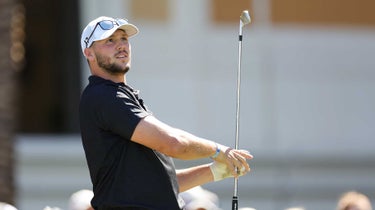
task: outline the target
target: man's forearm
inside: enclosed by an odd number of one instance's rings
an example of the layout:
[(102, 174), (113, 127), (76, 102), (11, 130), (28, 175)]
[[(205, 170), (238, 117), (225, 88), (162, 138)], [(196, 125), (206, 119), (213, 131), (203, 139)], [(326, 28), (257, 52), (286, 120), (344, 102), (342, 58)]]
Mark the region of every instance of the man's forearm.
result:
[(180, 193), (196, 186), (202, 185), (207, 183), (210, 182), (214, 181), (214, 179), (210, 169), (210, 164), (204, 164), (202, 165), (201, 165), (189, 168), (177, 170), (176, 172), (180, 190)]

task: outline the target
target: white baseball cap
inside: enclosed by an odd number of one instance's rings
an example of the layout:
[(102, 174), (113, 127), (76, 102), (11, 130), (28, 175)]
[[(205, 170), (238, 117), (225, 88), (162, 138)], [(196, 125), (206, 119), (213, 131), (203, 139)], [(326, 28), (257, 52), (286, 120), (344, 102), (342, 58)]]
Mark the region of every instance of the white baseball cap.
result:
[(125, 31), (129, 38), (130, 37), (136, 35), (139, 31), (137, 27), (135, 25), (131, 24), (125, 19), (119, 19), (110, 17), (102, 16), (91, 21), (84, 29), (81, 36), (81, 45), (82, 51), (83, 53), (85, 49), (90, 47), (94, 41), (102, 40), (107, 38), (113, 34), (117, 29), (121, 29)]

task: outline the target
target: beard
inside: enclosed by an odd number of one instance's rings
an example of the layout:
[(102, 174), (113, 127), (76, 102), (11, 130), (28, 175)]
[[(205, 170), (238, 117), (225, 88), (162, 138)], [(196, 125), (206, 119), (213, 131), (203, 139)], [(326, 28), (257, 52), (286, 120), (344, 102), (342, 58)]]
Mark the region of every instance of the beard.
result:
[(115, 63), (116, 62), (111, 62), (109, 57), (102, 55), (96, 54), (96, 58), (98, 63), (98, 66), (102, 68), (109, 73), (113, 75), (122, 74), (123, 74), (127, 73), (130, 69), (130, 67), (128, 65), (124, 67)]

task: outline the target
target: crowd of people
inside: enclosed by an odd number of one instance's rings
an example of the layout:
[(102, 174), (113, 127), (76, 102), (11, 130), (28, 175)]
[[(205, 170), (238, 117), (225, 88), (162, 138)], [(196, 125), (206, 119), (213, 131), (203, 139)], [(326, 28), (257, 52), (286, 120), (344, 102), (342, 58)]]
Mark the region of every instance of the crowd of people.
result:
[[(214, 193), (208, 190), (201, 187), (202, 186), (198, 186), (182, 193), (180, 193), (186, 204), (185, 205), (184, 210), (223, 210), (220, 204), (220, 200), (218, 196)], [(371, 201), (369, 197), (363, 193), (356, 191), (347, 191), (338, 197), (337, 201), (336, 210), (372, 210), (372, 206)], [(77, 191), (73, 193), (68, 200), (68, 210), (94, 210), (90, 203), (93, 196), (93, 192), (87, 189), (83, 189)], [(0, 210), (19, 210), (14, 206), (5, 202), (0, 202)], [(290, 207), (283, 210), (309, 210), (303, 207)], [(58, 207), (53, 207), (47, 206), (42, 210), (64, 210)], [(251, 207), (242, 207), (238, 210), (262, 210)]]

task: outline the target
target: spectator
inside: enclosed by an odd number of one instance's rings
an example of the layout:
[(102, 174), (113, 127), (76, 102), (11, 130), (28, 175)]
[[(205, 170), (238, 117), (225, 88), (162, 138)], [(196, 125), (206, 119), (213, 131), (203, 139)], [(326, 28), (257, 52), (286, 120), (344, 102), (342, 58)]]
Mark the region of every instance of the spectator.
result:
[(5, 202), (0, 202), (0, 210), (17, 210), (17, 208), (16, 208), (12, 205)]
[(205, 189), (204, 190), (201, 186), (197, 186), (197, 187), (192, 188), (184, 192), (180, 193), (180, 195), (186, 204), (184, 208), (186, 210), (220, 210), (219, 205), (219, 200), (218, 196), (214, 193)]
[(285, 209), (286, 210), (305, 210), (305, 208), (301, 207), (292, 207)]
[(339, 199), (337, 206), (337, 210), (372, 210), (372, 206), (370, 201), (368, 197), (365, 195), (359, 192), (354, 191), (351, 191), (344, 193)]
[(69, 200), (69, 210), (94, 210), (91, 205), (91, 199), (92, 199), (94, 194), (93, 193), (91, 190), (86, 189), (82, 189), (72, 194)]
[(55, 207), (46, 206), (46, 207), (42, 209), (44, 210), (63, 210), (57, 207)]

